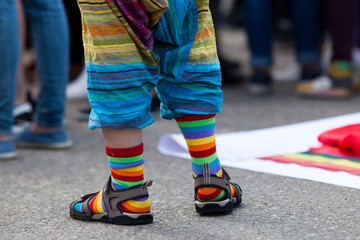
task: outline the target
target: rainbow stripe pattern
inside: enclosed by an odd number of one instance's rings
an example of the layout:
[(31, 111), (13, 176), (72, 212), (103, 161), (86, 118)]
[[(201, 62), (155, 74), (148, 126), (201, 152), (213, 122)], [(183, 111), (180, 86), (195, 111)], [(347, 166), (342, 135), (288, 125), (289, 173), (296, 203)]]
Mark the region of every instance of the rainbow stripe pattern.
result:
[(105, 147), (109, 162), (109, 165), (111, 169), (111, 176), (112, 186), (114, 190), (122, 190), (127, 189), (131, 187), (139, 185), (144, 183), (143, 170), (143, 165), (145, 162), (143, 159), (143, 144), (135, 147), (123, 149), (117, 149)]
[[(215, 136), (215, 114), (211, 115), (186, 115), (176, 119), (178, 125), (186, 141), (191, 157), (191, 164), (194, 177), (202, 175), (203, 171), (202, 163), (209, 163), (210, 167), (210, 173), (219, 177), (223, 177), (223, 171), (216, 151)], [(200, 201), (218, 201), (226, 197), (225, 193), (222, 189), (216, 188), (202, 188), (198, 190), (197, 196)], [(231, 184), (232, 193), (234, 194), (235, 190)]]
[[(143, 169), (143, 165), (145, 161), (143, 159), (143, 144), (135, 147), (123, 149), (118, 149), (110, 148), (106, 147), (106, 153), (109, 160), (109, 164), (111, 168), (111, 178), (112, 186), (114, 190), (124, 190), (144, 183)], [(140, 198), (142, 199), (130, 200), (126, 201), (120, 204), (121, 209), (125, 212), (132, 213), (143, 213), (150, 212), (151, 208), (150, 202), (148, 198)], [(93, 213), (99, 214), (106, 212), (106, 208), (102, 199), (102, 190), (90, 201), (89, 206)], [(82, 212), (82, 206), (75, 204), (75, 209), (80, 212)]]
[(220, 67), (216, 52), (215, 37), (211, 16), (208, 5), (209, 0), (82, 0), (78, 0), (82, 16), (83, 28), (83, 38), (88, 81), (88, 94), (90, 103), (93, 109), (90, 115), (89, 124), (90, 129), (106, 127), (119, 129), (130, 128), (144, 128), (154, 122), (154, 118), (150, 115), (151, 92), (155, 87), (162, 103), (161, 114), (163, 118), (169, 119), (186, 114), (210, 114), (220, 112), (222, 99)]
[(339, 156), (335, 156), (324, 154), (313, 153), (309, 151), (309, 152), (282, 155), (263, 158), (260, 159), (265, 160), (269, 160), (281, 163), (294, 163), (306, 167), (310, 167), (319, 168), (330, 171), (341, 171), (346, 172), (350, 174), (360, 176), (360, 158), (346, 157)]

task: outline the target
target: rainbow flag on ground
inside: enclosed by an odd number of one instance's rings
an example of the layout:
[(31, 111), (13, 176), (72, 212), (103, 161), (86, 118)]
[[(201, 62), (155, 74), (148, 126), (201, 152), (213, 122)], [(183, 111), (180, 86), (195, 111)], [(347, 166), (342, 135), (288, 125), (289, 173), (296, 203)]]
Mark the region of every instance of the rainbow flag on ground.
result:
[(302, 166), (319, 168), (330, 171), (343, 171), (353, 175), (360, 176), (360, 158), (331, 156), (324, 154), (313, 153), (309, 152), (304, 152), (302, 153), (298, 153), (282, 155), (274, 156), (270, 157), (260, 158), (262, 160), (270, 160), (275, 162), (284, 163), (293, 163), (298, 164)]
[(343, 171), (355, 175), (360, 176), (360, 124), (352, 124), (341, 127), (332, 129), (319, 134), (318, 139), (323, 145), (319, 147), (309, 149), (309, 151), (300, 153), (290, 154), (261, 158), (263, 160), (269, 160), (281, 163), (295, 163), (307, 167), (313, 167), (331, 171)]
[[(276, 175), (313, 181), (358, 189), (360, 190), (360, 112), (350, 114), (289, 125), (251, 131), (220, 134), (217, 135), (216, 143), (219, 148), (218, 152), (223, 166)], [(163, 154), (176, 157), (184, 158), (190, 160), (186, 143), (181, 134), (169, 134), (162, 137), (159, 142), (159, 151)]]

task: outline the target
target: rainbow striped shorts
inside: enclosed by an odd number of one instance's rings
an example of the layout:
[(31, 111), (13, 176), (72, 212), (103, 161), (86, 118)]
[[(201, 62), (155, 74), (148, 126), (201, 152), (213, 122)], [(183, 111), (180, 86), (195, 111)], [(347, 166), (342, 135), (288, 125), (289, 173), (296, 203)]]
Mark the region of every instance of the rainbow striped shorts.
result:
[(85, 57), (88, 79), (88, 95), (92, 110), (89, 119), (89, 129), (104, 128), (124, 129), (129, 128), (144, 128), (155, 121), (150, 112), (151, 96), (150, 92), (155, 88), (161, 102), (161, 118), (170, 119), (188, 114), (204, 115), (217, 113), (221, 111), (222, 99), (220, 65), (217, 57), (213, 25), (207, 0), (78, 0), (82, 16)]

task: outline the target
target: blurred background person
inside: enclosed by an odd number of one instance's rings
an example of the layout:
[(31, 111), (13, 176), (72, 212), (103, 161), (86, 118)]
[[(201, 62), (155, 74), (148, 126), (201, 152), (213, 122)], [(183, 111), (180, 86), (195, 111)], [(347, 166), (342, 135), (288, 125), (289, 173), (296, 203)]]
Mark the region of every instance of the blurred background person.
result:
[[(271, 68), (273, 64), (272, 55), (273, 31), (273, 10), (275, 1), (263, 0), (245, 0), (246, 20), (246, 27), (248, 38), (248, 42), (251, 53), (251, 58), (250, 62), (252, 69), (248, 90), (251, 95), (258, 96), (266, 95), (271, 93), (273, 80), (271, 74)], [(319, 42), (318, 7), (317, 2), (313, 0), (291, 0), (289, 1), (293, 30), (293, 34), (295, 43), (297, 59), (301, 66), (301, 72), (299, 78), (299, 82), (308, 82), (319, 77), (321, 73), (319, 63), (320, 63), (319, 50)]]
[[(69, 55), (69, 39), (68, 28), (65, 11), (61, 0), (23, 0), (24, 7), (28, 21), (29, 21), (36, 51), (38, 76), (40, 84), (40, 92), (38, 98), (35, 118), (33, 124), (22, 133), (16, 137), (16, 142), (18, 146), (29, 147), (37, 147), (60, 148), (71, 146), (71, 142), (67, 135), (64, 125), (65, 99), (65, 92), (68, 79)], [(15, 1), (9, 1), (1, 0), (0, 9), (0, 52), (2, 59), (0, 62), (0, 158), (11, 158), (16, 156), (12, 131), (13, 118), (12, 114), (14, 104), (17, 73), (20, 45), (16, 5)]]
[[(17, 70), (16, 90), (15, 99), (15, 105), (13, 110), (13, 114), (14, 122), (12, 131), (16, 134), (22, 131), (25, 127), (29, 125), (32, 119), (34, 110), (32, 103), (29, 102), (28, 95), (28, 85), (26, 79), (24, 60), (25, 59), (26, 37), (27, 30), (26, 23), (26, 19), (24, 9), (21, 0), (16, 0), (17, 12), (19, 35), (19, 58)], [(38, 86), (38, 84), (35, 85)]]
[(84, 54), (82, 38), (82, 28), (81, 17), (79, 9), (76, 1), (63, 0), (64, 4), (66, 10), (69, 23), (72, 23), (69, 25), (70, 33), (70, 60), (71, 58), (70, 67), (70, 77), (71, 81), (67, 88), (67, 99), (87, 99), (86, 77), (87, 78), (85, 66), (84, 61)]
[(222, 84), (237, 84), (243, 82), (243, 76), (239, 73), (240, 67), (240, 63), (229, 59), (224, 52), (225, 45), (222, 43), (221, 38), (220, 28), (224, 26), (230, 20), (224, 13), (221, 8), (221, 4), (222, 0), (210, 0), (209, 5), (213, 20), (215, 30), (216, 38), (217, 51), (221, 67), (222, 74)]
[(333, 98), (347, 98), (353, 95), (354, 80), (353, 82), (354, 73), (352, 61), (353, 53), (355, 47), (356, 15), (356, 4), (355, 0), (348, 0), (344, 1), (334, 0), (320, 1), (320, 6), (325, 9), (325, 21), (326, 27), (329, 33), (332, 45), (331, 49), (330, 62), (329, 68), (327, 70), (328, 78), (320, 78), (310, 82), (297, 85), (298, 92), (305, 96)]

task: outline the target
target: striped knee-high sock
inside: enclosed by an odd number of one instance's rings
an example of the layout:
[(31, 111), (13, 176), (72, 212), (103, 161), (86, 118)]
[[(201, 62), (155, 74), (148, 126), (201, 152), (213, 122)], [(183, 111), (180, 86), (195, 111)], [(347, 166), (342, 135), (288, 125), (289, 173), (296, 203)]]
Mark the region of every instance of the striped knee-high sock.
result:
[[(192, 169), (194, 177), (204, 174), (203, 173), (202, 163), (209, 163), (210, 167), (210, 173), (219, 177), (223, 177), (222, 167), (216, 152), (215, 135), (215, 114), (211, 115), (186, 115), (179, 118), (175, 118), (187, 144), (191, 158)], [(199, 201), (218, 201), (224, 199), (226, 195), (225, 191), (221, 189), (208, 187), (210, 188), (202, 188), (198, 190), (197, 197)], [(232, 194), (234, 195), (235, 191), (234, 186), (231, 185)]]
[[(124, 190), (144, 183), (143, 170), (143, 165), (145, 161), (143, 159), (143, 143), (135, 147), (122, 149), (114, 148), (110, 148), (106, 147), (106, 153), (109, 160), (109, 164), (111, 168), (111, 178), (112, 186), (114, 190)], [(125, 212), (132, 213), (143, 213), (150, 212), (151, 208), (150, 202), (148, 198), (140, 198), (142, 199), (130, 200), (126, 201), (120, 204), (121, 209)], [(90, 201), (89, 206), (93, 213), (99, 214), (106, 212), (106, 209), (102, 199), (102, 190)], [(80, 212), (82, 212), (82, 206), (76, 206), (75, 204), (75, 209)]]

